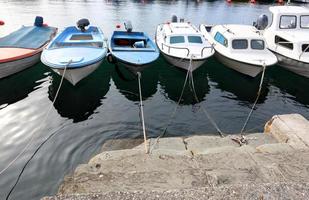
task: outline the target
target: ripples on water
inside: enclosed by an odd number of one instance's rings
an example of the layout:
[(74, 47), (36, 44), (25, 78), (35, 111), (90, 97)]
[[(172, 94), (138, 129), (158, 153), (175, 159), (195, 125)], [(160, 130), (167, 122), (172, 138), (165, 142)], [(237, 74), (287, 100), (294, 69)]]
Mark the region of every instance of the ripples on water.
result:
[[(22, 167), (37, 147), (42, 142), (52, 133), (56, 133), (41, 149), (29, 164), (13, 194), (11, 199), (38, 199), (45, 195), (51, 195), (55, 193), (64, 176), (75, 168), (78, 164), (87, 162), (91, 156), (98, 152), (106, 139), (141, 137), (139, 118), (138, 86), (136, 78), (122, 66), (115, 67), (104, 61), (98, 70), (74, 87), (65, 81), (60, 91), (58, 98), (41, 130), (37, 130), (53, 100), (61, 78), (51, 72), (48, 68), (40, 64), (13, 76), (0, 80), (0, 171), (24, 148), (34, 131), (34, 141), (29, 150), (6, 172), (0, 176), (0, 199), (4, 199)], [(0, 18), (6, 22), (5, 26), (0, 28), (0, 35), (6, 34), (24, 24), (32, 24), (35, 15), (42, 15), (48, 24), (61, 28), (74, 24), (81, 17), (89, 18), (92, 23), (101, 26), (107, 36), (110, 36), (116, 24), (130, 18), (136, 30), (143, 30), (154, 36), (156, 25), (169, 19), (173, 13), (188, 19), (194, 24), (205, 23), (240, 23), (251, 24), (261, 13), (265, 13), (269, 5), (240, 3), (228, 4), (223, 1), (125, 1), (74, 0), (68, 1), (53, 0), (45, 1), (9, 0), (0, 2)], [(231, 133), (239, 132), (255, 99), (259, 83), (259, 78), (251, 79), (223, 66), (212, 58), (194, 72), (195, 86), (200, 103), (194, 100), (189, 87), (185, 89), (184, 96), (173, 124), (169, 127), (167, 135), (172, 136), (215, 133), (215, 129), (211, 125), (201, 110), (201, 105), (206, 108), (224, 132)], [(260, 100), (248, 125), (248, 129), (257, 128), (250, 131), (262, 131), (264, 123), (274, 114), (291, 113), (300, 113), (309, 118), (309, 80), (275, 66), (267, 70)], [(161, 133), (173, 110), (176, 106), (186, 73), (169, 65), (161, 58), (142, 73), (142, 90), (148, 136), (155, 137)]]

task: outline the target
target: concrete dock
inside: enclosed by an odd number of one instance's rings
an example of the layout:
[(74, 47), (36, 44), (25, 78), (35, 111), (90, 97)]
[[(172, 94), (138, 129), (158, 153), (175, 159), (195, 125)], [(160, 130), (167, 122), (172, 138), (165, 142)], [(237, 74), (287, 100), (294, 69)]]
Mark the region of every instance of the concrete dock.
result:
[(230, 135), (223, 138), (216, 136), (193, 136), (184, 138), (180, 137), (155, 139), (149, 139), (151, 154), (144, 154), (144, 146), (140, 140), (117, 140), (107, 141), (102, 148), (102, 152), (91, 159), (88, 164), (83, 164), (77, 167), (73, 174), (66, 176), (56, 196), (42, 198), (45, 200), (114, 199), (309, 199), (309, 123), (303, 116), (296, 114), (276, 115), (266, 123), (264, 133), (257, 133), (244, 136), (247, 143), (242, 145), (234, 141), (240, 136)]

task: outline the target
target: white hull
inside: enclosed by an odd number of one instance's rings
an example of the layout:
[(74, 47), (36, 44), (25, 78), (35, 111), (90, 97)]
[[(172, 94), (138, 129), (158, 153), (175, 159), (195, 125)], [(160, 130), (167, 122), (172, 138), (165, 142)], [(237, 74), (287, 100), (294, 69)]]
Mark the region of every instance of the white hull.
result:
[[(72, 69), (66, 69), (66, 71), (64, 77), (67, 80), (72, 84), (75, 85), (81, 80), (86, 77), (98, 68), (102, 61), (102, 60), (98, 62), (91, 65), (90, 65), (84, 67)], [(64, 69), (57, 69), (53, 68), (53, 70), (61, 76), (63, 75)]]
[(41, 53), (34, 54), (36, 55), (14, 61), (2, 63), (0, 63), (0, 78), (3, 78), (14, 74), (32, 66), (39, 62), (40, 60)]
[[(178, 58), (170, 56), (167, 55), (163, 53), (163, 55), (168, 62), (173, 65), (180, 68), (185, 70), (189, 70), (190, 64), (190, 60), (186, 59)], [(193, 59), (191, 61), (191, 70), (192, 72), (198, 68), (205, 63), (207, 59), (206, 58), (202, 60), (200, 58), (199, 60)]]
[(248, 64), (243, 62), (239, 62), (235, 60), (231, 59), (228, 58), (224, 56), (217, 52), (216, 51), (215, 56), (215, 57), (222, 63), (226, 66), (241, 73), (252, 77), (256, 77), (263, 69), (262, 66)]
[(309, 78), (309, 63), (302, 62), (294, 59), (292, 59), (282, 55), (275, 52), (274, 52), (276, 55), (278, 59), (278, 65), (297, 74)]

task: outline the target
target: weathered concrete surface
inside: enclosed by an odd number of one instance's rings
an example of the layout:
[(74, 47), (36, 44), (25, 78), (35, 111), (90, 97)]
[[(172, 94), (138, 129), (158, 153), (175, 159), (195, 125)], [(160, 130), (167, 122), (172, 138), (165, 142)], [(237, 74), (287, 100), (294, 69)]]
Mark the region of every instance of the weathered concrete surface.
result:
[[(109, 151), (105, 151), (92, 158), (89, 163), (78, 166), (74, 173), (70, 176), (65, 177), (64, 181), (59, 190), (59, 199), (186, 199), (308, 199), (309, 161), (309, 148), (307, 144), (307, 137), (309, 133), (308, 121), (296, 115), (290, 116), (278, 116), (269, 121), (265, 127), (266, 134), (259, 133), (246, 136), (249, 145), (240, 146), (231, 140), (233, 136), (222, 138), (218, 136), (194, 136), (186, 138), (173, 138), (149, 139), (151, 151), (149, 155), (144, 153), (144, 145), (137, 141), (132, 149)], [(303, 129), (293, 128), (293, 123), (298, 124)], [(124, 142), (118, 142), (118, 147), (125, 146)], [(75, 196), (71, 194), (80, 194)]]
[(308, 148), (309, 146), (309, 122), (302, 116), (298, 114), (291, 114), (287, 115), (275, 115), (271, 120), (266, 123), (264, 132), (270, 134), (281, 143), (287, 143), (293, 147), (293, 148), (298, 149)]
[(42, 200), (132, 200), (130, 199), (139, 200), (166, 200), (177, 199), (200, 200), (204, 199), (213, 200), (228, 200), (232, 199), (243, 200), (276, 200), (280, 199), (285, 200), (292, 199), (303, 200), (307, 200), (309, 196), (309, 183), (268, 183), (266, 184), (253, 184), (229, 185), (217, 187), (209, 187), (189, 189), (174, 190), (156, 191), (134, 191), (126, 192), (122, 191), (105, 193), (95, 194), (78, 194), (58, 195), (55, 197), (47, 197)]

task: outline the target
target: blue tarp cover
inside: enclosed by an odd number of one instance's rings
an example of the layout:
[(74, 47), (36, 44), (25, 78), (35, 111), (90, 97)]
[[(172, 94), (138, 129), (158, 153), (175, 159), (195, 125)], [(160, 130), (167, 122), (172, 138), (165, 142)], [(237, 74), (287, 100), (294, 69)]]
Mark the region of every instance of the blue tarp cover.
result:
[(55, 33), (56, 29), (57, 28), (45, 26), (47, 27), (26, 26), (28, 27), (24, 26), (18, 30), (2, 38), (0, 38), (0, 47), (18, 48), (22, 48), (37, 49), (43, 46), (44, 44), (50, 40), (52, 34)]

